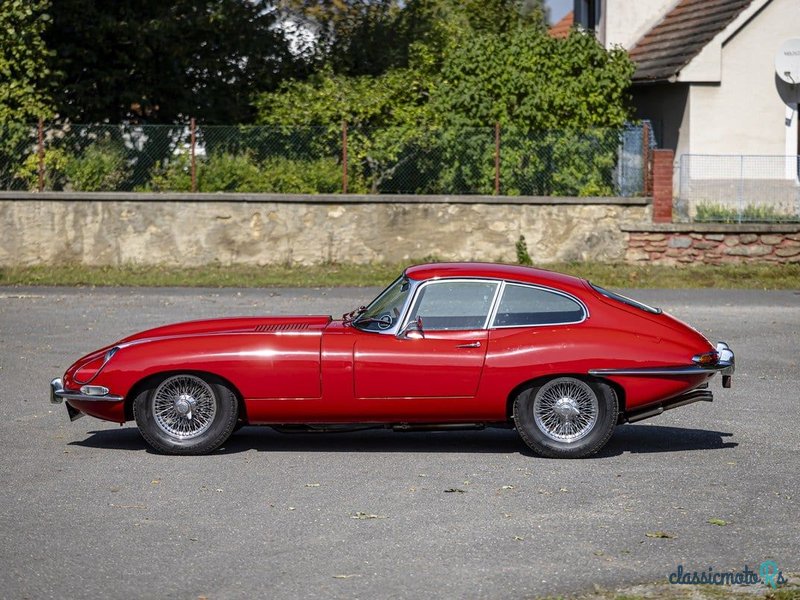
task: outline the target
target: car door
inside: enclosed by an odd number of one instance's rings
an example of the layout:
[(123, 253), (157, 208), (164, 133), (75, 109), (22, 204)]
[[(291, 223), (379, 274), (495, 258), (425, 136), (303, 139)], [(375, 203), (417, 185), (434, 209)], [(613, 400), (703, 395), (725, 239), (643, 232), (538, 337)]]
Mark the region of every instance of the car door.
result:
[[(425, 282), (419, 286), (402, 323), (407, 329), (410, 322), (412, 326), (410, 333), (385, 333), (359, 330), (354, 347), (354, 390), (356, 398), (471, 398), (476, 395), (484, 366), (488, 336), (487, 322), (499, 288), (499, 282), (487, 280), (446, 279)], [(413, 323), (421, 323), (421, 327), (413, 327)]]

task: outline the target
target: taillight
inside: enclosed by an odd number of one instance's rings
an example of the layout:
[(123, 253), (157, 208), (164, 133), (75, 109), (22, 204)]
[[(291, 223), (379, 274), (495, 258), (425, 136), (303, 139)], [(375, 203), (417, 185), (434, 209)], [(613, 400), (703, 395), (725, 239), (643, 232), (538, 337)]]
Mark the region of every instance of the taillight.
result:
[(694, 356), (692, 359), (694, 363), (700, 366), (708, 366), (717, 365), (719, 358), (719, 354), (715, 351), (712, 351)]

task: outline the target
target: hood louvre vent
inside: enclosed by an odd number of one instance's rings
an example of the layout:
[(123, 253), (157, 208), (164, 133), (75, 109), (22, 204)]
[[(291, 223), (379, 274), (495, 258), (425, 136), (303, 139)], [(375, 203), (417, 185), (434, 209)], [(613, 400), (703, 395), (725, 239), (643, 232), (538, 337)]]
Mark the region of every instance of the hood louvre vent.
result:
[(265, 332), (288, 331), (298, 331), (308, 329), (308, 323), (280, 323), (276, 324), (259, 325), (255, 327), (255, 332)]

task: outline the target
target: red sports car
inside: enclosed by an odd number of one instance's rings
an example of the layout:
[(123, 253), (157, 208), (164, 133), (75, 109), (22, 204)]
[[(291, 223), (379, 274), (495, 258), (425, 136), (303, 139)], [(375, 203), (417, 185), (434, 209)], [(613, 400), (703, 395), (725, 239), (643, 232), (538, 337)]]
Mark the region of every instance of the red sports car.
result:
[(175, 454), (200, 454), (216, 450), (240, 425), (270, 425), (279, 429), (320, 431), (378, 427), (402, 430), (501, 427), (515, 427), (527, 445), (538, 454), (550, 457), (583, 457), (595, 453), (605, 445), (617, 424), (638, 421), (699, 400), (712, 401), (708, 381), (719, 371), (723, 387), (730, 387), (735, 355), (725, 342), (714, 346), (696, 330), (657, 309), (570, 276), (522, 266), (473, 263), (454, 263), (411, 266), (370, 304), (334, 320), (329, 316), (227, 318), (170, 325), (135, 334), (81, 358), (51, 384), (51, 402), (64, 402), (72, 420), (84, 414), (120, 423), (134, 419), (145, 440), (157, 451)]

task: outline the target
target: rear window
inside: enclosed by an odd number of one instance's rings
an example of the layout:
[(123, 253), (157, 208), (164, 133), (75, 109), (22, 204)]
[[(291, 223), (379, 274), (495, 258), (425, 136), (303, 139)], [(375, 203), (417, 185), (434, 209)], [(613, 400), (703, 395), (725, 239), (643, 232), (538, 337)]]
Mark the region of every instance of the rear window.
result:
[(511, 327), (577, 323), (585, 319), (585, 311), (579, 303), (563, 294), (539, 288), (509, 283), (505, 287), (493, 324), (494, 327)]
[(605, 289), (590, 283), (593, 289), (602, 295), (616, 301), (652, 314), (659, 314), (663, 311), (659, 308), (655, 308), (638, 301), (617, 293), (609, 291)]

